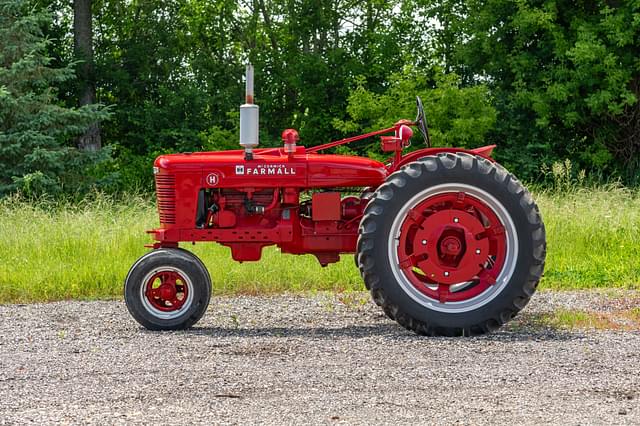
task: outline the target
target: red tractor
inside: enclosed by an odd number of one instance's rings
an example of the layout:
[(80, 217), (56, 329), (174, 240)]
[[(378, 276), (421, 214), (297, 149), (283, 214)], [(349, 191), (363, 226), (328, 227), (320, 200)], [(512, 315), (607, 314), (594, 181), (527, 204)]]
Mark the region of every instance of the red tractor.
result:
[[(211, 278), (204, 264), (192, 253), (180, 248), (178, 243), (214, 241), (230, 248), (234, 261), (259, 261), (264, 246), (277, 245), (284, 254), (313, 254), (322, 266), (338, 261), (343, 253), (356, 253), (356, 264), (375, 303), (403, 327), (425, 335), (476, 335), (495, 330), (515, 316), (529, 301), (543, 272), (546, 251), (545, 230), (537, 205), (521, 183), (490, 157), (494, 146), (473, 149), (431, 148), (423, 106), (418, 97), (416, 121), (400, 120), (389, 128), (309, 148), (298, 145), (298, 133), (291, 128), (282, 132), (283, 147), (258, 149), (258, 107), (253, 102), (253, 69), (248, 65), (246, 102), (240, 109), (240, 150), (162, 155), (155, 160), (154, 167), (160, 227), (149, 232), (154, 236), (153, 250), (140, 258), (131, 268), (125, 281), (125, 300), (130, 313), (144, 327), (154, 330), (186, 329), (196, 323), (206, 311), (211, 293)], [(386, 163), (363, 157), (318, 153), (323, 150), (376, 135), (381, 136), (381, 149), (391, 155)], [(428, 147), (403, 154), (413, 134), (412, 126), (420, 131)]]

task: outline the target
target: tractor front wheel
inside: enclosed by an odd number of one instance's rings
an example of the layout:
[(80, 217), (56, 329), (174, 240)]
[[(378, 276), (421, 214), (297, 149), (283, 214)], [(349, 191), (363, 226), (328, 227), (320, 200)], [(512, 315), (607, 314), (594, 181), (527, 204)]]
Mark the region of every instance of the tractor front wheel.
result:
[(207, 309), (211, 293), (211, 279), (206, 269), (200, 260), (192, 253), (182, 249), (163, 249), (152, 251), (143, 256), (133, 265), (128, 274), (125, 282), (124, 295), (127, 308), (136, 321), (146, 328), (152, 330), (177, 330), (189, 328), (201, 318)]
[(544, 226), (537, 207), (528, 192), (516, 178), (499, 165), (481, 157), (462, 153), (447, 153), (427, 157), (406, 166), (393, 174), (380, 186), (367, 206), (359, 231), (358, 250), (358, 266), (375, 302), (393, 319), (406, 328), (425, 335), (475, 335), (494, 330), (515, 316), (527, 303), (534, 292), (543, 271), (546, 247)]

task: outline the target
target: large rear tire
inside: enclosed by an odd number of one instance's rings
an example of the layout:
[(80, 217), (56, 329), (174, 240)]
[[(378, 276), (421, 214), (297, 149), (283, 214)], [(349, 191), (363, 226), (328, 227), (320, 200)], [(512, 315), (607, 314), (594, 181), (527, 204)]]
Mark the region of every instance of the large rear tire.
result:
[(211, 279), (203, 263), (191, 252), (176, 248), (164, 248), (152, 251), (141, 257), (131, 268), (125, 281), (124, 292), (125, 301), (129, 311), (136, 321), (146, 328), (152, 330), (180, 330), (190, 328), (205, 314), (211, 294)]
[(358, 267), (374, 300), (388, 316), (404, 327), (422, 335), (476, 335), (495, 330), (515, 316), (526, 305), (533, 294), (543, 272), (546, 251), (545, 230), (538, 208), (527, 191), (516, 178), (499, 165), (484, 158), (463, 153), (443, 153), (438, 155), (425, 157), (404, 167), (390, 176), (378, 189), (367, 207), (359, 229), (358, 252)]

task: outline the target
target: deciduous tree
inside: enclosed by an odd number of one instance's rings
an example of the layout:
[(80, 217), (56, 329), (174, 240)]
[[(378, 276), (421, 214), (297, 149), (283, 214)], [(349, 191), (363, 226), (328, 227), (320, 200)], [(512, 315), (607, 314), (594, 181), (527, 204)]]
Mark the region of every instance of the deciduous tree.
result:
[[(74, 52), (75, 58), (78, 63), (76, 69), (78, 80), (78, 102), (80, 106), (91, 105), (96, 103), (96, 91), (93, 52), (92, 2), (92, 0), (74, 0), (74, 19), (73, 23), (74, 41)], [(88, 128), (78, 139), (78, 146), (82, 149), (89, 151), (98, 151), (101, 147), (101, 136), (99, 123), (96, 122), (91, 124)]]

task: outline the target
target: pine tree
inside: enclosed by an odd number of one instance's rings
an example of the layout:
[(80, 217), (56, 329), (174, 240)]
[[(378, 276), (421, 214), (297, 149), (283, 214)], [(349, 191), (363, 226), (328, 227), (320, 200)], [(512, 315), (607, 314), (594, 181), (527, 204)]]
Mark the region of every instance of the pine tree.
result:
[(89, 187), (92, 182), (86, 172), (109, 153), (89, 153), (80, 151), (73, 145), (74, 139), (85, 131), (91, 124), (108, 118), (109, 111), (100, 105), (91, 105), (78, 108), (66, 108), (57, 97), (56, 86), (75, 77), (72, 64), (61, 68), (53, 68), (47, 52), (48, 42), (40, 28), (52, 18), (45, 12), (31, 9), (24, 0), (0, 0), (0, 196), (18, 190), (31, 194), (67, 192)]

